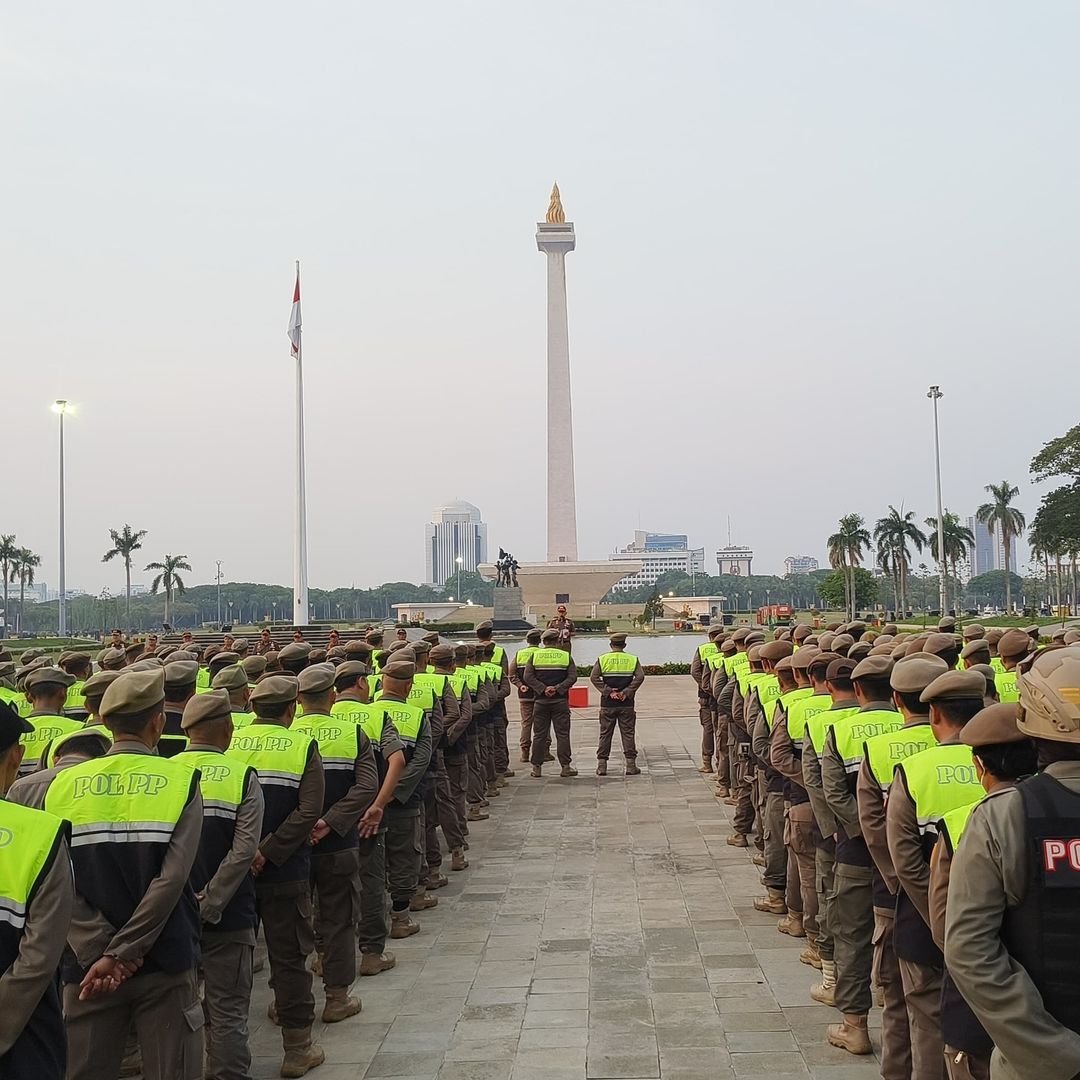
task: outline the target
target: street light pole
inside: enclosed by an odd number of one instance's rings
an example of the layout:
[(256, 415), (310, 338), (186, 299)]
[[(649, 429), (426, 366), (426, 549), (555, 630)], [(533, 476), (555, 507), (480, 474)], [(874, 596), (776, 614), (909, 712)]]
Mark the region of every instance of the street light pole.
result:
[(59, 563), (58, 636), (63, 637), (66, 633), (66, 574), (65, 533), (65, 461), (64, 438), (64, 417), (68, 407), (68, 401), (61, 399), (56, 399), (52, 407), (59, 417)]
[(943, 517), (938, 404), (943, 395), (938, 385), (931, 385), (926, 396), (933, 401), (934, 423), (934, 440), (937, 498), (937, 539), (939, 570), (939, 605), (942, 617), (945, 617), (946, 599), (946, 584)]
[(217, 590), (217, 621), (220, 628), (222, 618), (221, 582), (222, 575), (221, 570), (222, 560), (216, 560), (217, 572), (216, 578)]

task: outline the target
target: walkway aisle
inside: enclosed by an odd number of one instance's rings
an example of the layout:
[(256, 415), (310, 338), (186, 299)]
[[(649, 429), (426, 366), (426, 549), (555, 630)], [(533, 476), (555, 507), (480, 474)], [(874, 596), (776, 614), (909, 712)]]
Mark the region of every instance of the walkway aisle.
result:
[[(388, 943), (400, 960), (395, 971), (357, 983), (365, 1006), (360, 1017), (319, 1030), (328, 1062), (310, 1075), (318, 1080), (397, 1077), (448, 1080), (605, 1080), (611, 1078), (686, 1080), (799, 1077), (821, 1080), (872, 1080), (879, 1075), (875, 1058), (857, 1059), (824, 1044), (824, 1025), (839, 1018), (834, 1010), (812, 1004), (806, 992), (818, 973), (797, 962), (801, 944), (775, 932), (776, 918), (754, 912), (751, 901), (761, 890), (750, 852), (726, 846), (728, 813), (696, 771), (699, 733), (689, 678), (647, 679), (638, 701), (642, 776), (624, 779), (621, 757), (612, 757), (608, 778), (594, 777), (596, 721), (575, 719), (573, 730), (578, 779), (562, 781), (551, 764), (543, 781), (530, 780), (524, 766), (492, 806), (492, 818), (472, 826), (471, 868), (438, 893), (439, 907), (419, 915), (423, 932), (406, 941)], [(279, 1033), (264, 1019), (268, 994), (262, 974), (252, 1012), (257, 1077), (277, 1076)]]

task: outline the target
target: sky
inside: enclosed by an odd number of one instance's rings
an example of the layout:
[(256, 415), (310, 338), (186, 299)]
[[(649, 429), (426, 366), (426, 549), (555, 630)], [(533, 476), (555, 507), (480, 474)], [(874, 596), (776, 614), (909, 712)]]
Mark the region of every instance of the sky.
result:
[(944, 503), (966, 516), (990, 481), (1012, 480), (1030, 517), (1039, 502), (1026, 468), (1041, 444), (1076, 423), (1080, 74), (1074, 61), (1080, 11), (1073, 3), (915, 0), (728, 0), (351, 3), (59, 3), (7, 6), (0, 18), (0, 50), (6, 397), (3, 449), (8, 481), (0, 527), (43, 556), (38, 580), (57, 580), (57, 397), (78, 405), (67, 423), (67, 585), (94, 591), (123, 587), (122, 565), (101, 563), (111, 526), (148, 529), (141, 561), (187, 553), (192, 584), (211, 581), (219, 558), (225, 580), (289, 583), (292, 574), (294, 369), (285, 335), (296, 259), (302, 259), (311, 585), (328, 587), (423, 579), (424, 527), (433, 507), (460, 497), (481, 507), (492, 540), (526, 561), (545, 558), (545, 265), (533, 238), (556, 179), (579, 242), (567, 262), (581, 558), (604, 558), (639, 528), (686, 533), (708, 556), (728, 538), (755, 548), (755, 572), (779, 572), (788, 553), (823, 554), (841, 513), (881, 517), (889, 504), (935, 513), (930, 383), (940, 383)]

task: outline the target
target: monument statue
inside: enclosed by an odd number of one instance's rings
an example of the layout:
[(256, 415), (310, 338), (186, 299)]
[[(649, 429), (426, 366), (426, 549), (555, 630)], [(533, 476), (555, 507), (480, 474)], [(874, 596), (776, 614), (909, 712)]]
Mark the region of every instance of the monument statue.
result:
[(517, 572), (519, 564), (512, 554), (499, 547), (499, 557), (495, 564), (497, 572), (496, 588), (518, 588)]
[(563, 224), (566, 221), (565, 212), (561, 202), (561, 197), (557, 183), (554, 183), (552, 190), (549, 205), (546, 216), (547, 223)]

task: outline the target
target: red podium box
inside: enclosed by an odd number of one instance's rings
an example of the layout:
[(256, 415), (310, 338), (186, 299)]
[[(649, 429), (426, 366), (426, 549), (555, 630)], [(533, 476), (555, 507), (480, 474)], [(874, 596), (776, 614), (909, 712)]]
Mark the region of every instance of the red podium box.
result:
[(589, 708), (589, 692), (587, 686), (574, 686), (569, 689), (568, 696), (568, 701), (571, 708)]

